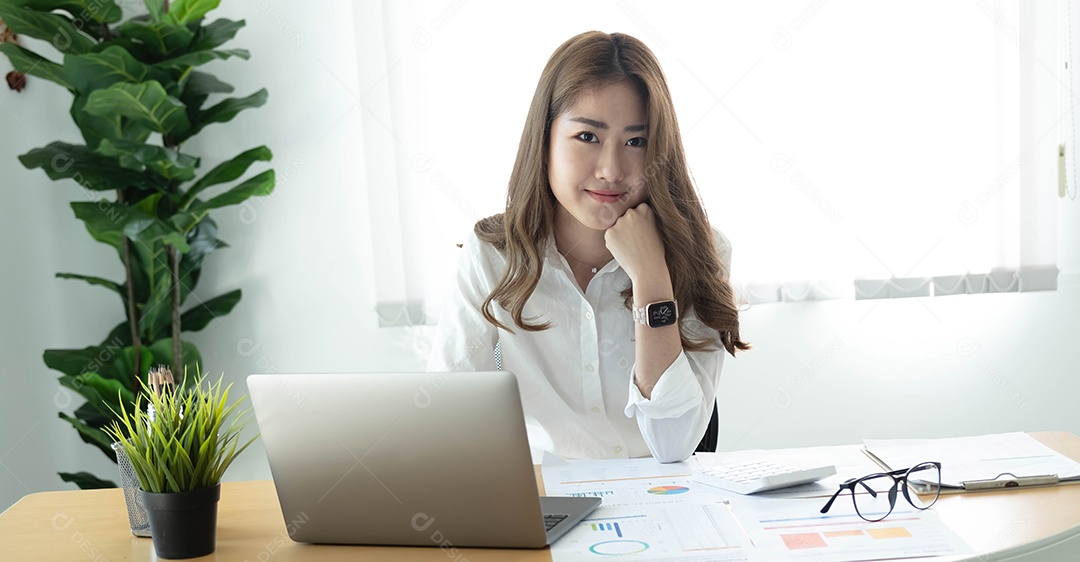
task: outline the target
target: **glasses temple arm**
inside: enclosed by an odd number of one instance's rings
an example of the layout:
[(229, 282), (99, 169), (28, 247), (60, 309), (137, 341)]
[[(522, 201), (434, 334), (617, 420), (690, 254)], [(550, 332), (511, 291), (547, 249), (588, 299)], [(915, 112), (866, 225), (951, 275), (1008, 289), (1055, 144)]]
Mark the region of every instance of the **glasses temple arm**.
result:
[(842, 487), (836, 491), (820, 511), (823, 514), (829, 511), (829, 510), (836, 499), (846, 488)]

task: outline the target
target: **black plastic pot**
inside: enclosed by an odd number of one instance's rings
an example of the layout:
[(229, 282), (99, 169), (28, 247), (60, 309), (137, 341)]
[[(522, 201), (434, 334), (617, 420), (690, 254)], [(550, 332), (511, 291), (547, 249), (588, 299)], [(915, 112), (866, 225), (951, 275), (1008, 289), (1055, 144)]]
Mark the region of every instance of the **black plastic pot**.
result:
[(220, 496), (220, 484), (213, 487), (178, 493), (151, 493), (140, 491), (148, 516), (154, 547), (158, 557), (166, 559), (182, 559), (199, 557), (214, 553), (216, 545), (217, 509)]

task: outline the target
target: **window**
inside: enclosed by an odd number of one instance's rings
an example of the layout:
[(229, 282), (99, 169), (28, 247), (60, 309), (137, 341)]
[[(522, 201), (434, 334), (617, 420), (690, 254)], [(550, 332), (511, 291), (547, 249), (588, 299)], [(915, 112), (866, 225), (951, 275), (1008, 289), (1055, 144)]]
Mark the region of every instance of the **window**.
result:
[(547, 56), (564, 40), (586, 29), (627, 32), (643, 40), (655, 51), (669, 79), (692, 172), (713, 224), (725, 232), (735, 245), (733, 276), (749, 302), (835, 298), (875, 298), (1052, 289), (1057, 283), (1056, 213), (1062, 111), (1069, 99), (1059, 28), (1066, 3), (1002, 0), (971, 3), (838, 4), (819, 2), (660, 5), (625, 0), (597, 5), (561, 2), (526, 5), (454, 0), (409, 3), (373, 2), (356, 6), (358, 56), (364, 100), (364, 155), (378, 270), (376, 277), (381, 323), (391, 325), (432, 322), (457, 259), (457, 246), (478, 219), (501, 211), (528, 104)]

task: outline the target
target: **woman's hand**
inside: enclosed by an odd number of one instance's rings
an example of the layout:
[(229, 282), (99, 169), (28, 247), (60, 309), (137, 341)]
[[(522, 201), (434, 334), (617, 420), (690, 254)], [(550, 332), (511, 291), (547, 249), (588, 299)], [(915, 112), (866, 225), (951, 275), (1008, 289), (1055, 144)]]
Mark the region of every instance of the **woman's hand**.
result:
[(635, 285), (653, 276), (660, 276), (664, 280), (670, 279), (666, 262), (664, 245), (658, 230), (655, 214), (647, 203), (643, 203), (629, 209), (609, 228), (605, 232), (605, 242), (608, 249)]

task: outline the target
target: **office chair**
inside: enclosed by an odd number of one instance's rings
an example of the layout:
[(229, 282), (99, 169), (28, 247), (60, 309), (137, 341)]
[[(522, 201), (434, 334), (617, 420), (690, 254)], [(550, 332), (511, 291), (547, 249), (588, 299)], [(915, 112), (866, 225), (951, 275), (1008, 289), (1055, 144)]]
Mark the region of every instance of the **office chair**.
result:
[(694, 452), (716, 452), (718, 441), (718, 406), (714, 401), (714, 408), (711, 417), (701, 441)]

